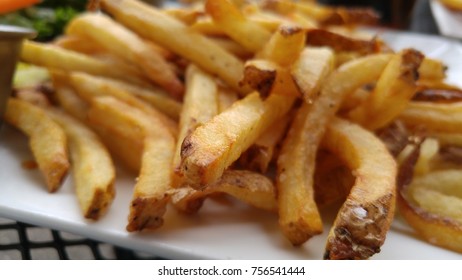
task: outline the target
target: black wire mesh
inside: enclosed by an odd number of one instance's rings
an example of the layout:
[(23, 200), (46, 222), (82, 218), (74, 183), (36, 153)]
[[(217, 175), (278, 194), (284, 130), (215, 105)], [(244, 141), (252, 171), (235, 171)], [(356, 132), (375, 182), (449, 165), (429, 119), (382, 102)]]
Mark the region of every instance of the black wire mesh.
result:
[(35, 260), (41, 259), (54, 260), (112, 260), (116, 259), (127, 260), (143, 260), (163, 259), (153, 255), (133, 251), (96, 241), (80, 236), (60, 231), (53, 230), (11, 220), (0, 217), (0, 260), (10, 259)]

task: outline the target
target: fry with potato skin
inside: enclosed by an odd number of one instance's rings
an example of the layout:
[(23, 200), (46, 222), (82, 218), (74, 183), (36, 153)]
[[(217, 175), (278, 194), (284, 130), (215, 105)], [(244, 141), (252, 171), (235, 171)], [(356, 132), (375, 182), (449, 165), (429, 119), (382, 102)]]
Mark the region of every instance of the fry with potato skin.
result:
[(376, 136), (357, 125), (342, 119), (336, 118), (328, 126), (323, 143), (328, 149), (340, 157), (353, 172), (356, 178), (355, 182), (346, 200), (339, 211), (327, 239), (326, 249), (324, 259), (366, 259), (379, 252), (391, 224), (394, 214), (395, 208), (397, 165), (385, 146)]
[[(192, 132), (198, 127), (204, 124), (217, 114), (218, 110), (218, 88), (214, 78), (201, 70), (195, 65), (191, 64), (186, 71), (186, 82), (187, 90), (185, 94), (179, 125), (179, 130), (175, 153), (173, 160), (173, 169), (178, 176), (181, 177), (180, 170), (181, 157), (180, 155), (182, 142), (186, 136)], [(178, 184), (175, 181), (175, 186)]]
[(137, 35), (131, 31), (105, 15), (92, 13), (84, 13), (73, 19), (66, 29), (66, 33), (70, 35), (84, 36), (88, 37), (114, 54), (138, 66), (142, 69), (149, 79), (167, 90), (176, 99), (181, 100), (183, 95), (184, 87), (168, 63), (159, 53), (155, 51), (148, 45)]
[(257, 23), (250, 20), (244, 16), (237, 6), (229, 0), (209, 0), (205, 2), (205, 10), (213, 19), (213, 20), (227, 35), (250, 51), (257, 52), (262, 49), (271, 36), (271, 32), (266, 29)]
[(96, 134), (84, 125), (71, 117), (60, 111), (49, 108), (46, 113), (63, 128), (69, 140), (69, 149), (72, 162), (73, 178), (78, 201), (84, 217), (88, 219), (97, 220), (106, 213), (115, 197), (115, 189), (114, 185), (115, 175), (115, 169), (110, 156), (106, 148), (101, 142)]
[(58, 190), (68, 172), (70, 165), (67, 150), (67, 138), (62, 128), (47, 115), (44, 109), (33, 105), (21, 100), (10, 98), (7, 103), (6, 111), (4, 116), (4, 120), (11, 125), (19, 129), (29, 137), (29, 144), (32, 152), (41, 172), (44, 176), (49, 192), (54, 192)]
[(172, 202), (176, 209), (184, 213), (191, 214), (196, 213), (202, 205), (203, 201), (210, 195), (216, 193), (226, 193), (248, 204), (257, 208), (272, 212), (277, 212), (277, 205), (275, 188), (273, 182), (267, 177), (261, 174), (245, 170), (226, 170), (218, 181), (208, 186), (202, 192), (186, 186), (172, 190)]
[(418, 69), (424, 57), (420, 52), (412, 49), (405, 49), (391, 59), (378, 80), (372, 93), (370, 93), (364, 102), (349, 113), (349, 117), (356, 122), (371, 130), (379, 129), (387, 125), (403, 111), (415, 93), (417, 88), (416, 82), (418, 78)]
[(53, 69), (58, 69), (66, 71), (81, 71), (91, 74), (105, 76), (123, 80), (140, 85), (149, 85), (149, 82), (145, 79), (141, 78), (137, 69), (125, 64), (104, 61), (79, 53), (54, 46), (30, 41), (25, 41), (23, 45), (20, 57), (21, 60), (29, 63), (42, 66)]
[(291, 108), (294, 100), (293, 98), (272, 94), (264, 101), (260, 98), (258, 93), (256, 92), (248, 95), (244, 98), (236, 102), (227, 110), (219, 114), (203, 125), (197, 128), (193, 133), (186, 137), (182, 145), (181, 154), (182, 161), (181, 166), (181, 170), (185, 177), (186, 183), (194, 188), (199, 189), (216, 181), (223, 174), (224, 170), (232, 164), (264, 131), (272, 123), (288, 112)]
[(243, 62), (216, 44), (211, 40), (196, 32), (189, 30), (186, 25), (174, 18), (163, 13), (154, 7), (150, 6), (139, 1), (123, 0), (104, 0), (100, 2), (103, 9), (113, 15), (116, 19), (142, 36), (147, 38), (164, 46), (176, 53), (193, 62), (211, 74), (219, 77), (234, 89), (246, 94), (249, 90), (243, 89), (238, 85), (243, 71)]

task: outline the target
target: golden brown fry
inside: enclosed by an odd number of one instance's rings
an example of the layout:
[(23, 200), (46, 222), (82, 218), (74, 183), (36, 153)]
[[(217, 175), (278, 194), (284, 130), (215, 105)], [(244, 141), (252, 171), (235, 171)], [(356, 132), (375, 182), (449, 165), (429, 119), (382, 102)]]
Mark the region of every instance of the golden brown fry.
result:
[(384, 145), (375, 135), (355, 124), (336, 118), (329, 124), (323, 143), (328, 149), (340, 157), (353, 172), (356, 178), (355, 182), (346, 200), (339, 211), (328, 236), (324, 259), (366, 259), (379, 252), (391, 224), (394, 214), (395, 206), (397, 169), (395, 161)]
[(462, 102), (447, 103), (417, 102), (410, 102), (408, 106), (399, 116), (399, 117), (406, 125), (418, 127), (424, 125), (425, 129), (432, 132), (443, 132), (460, 133), (462, 130)]
[(276, 95), (271, 95), (264, 101), (259, 97), (258, 93), (255, 92), (238, 101), (229, 109), (216, 116), (211, 120), (198, 128), (184, 140), (181, 151), (182, 162), (181, 171), (185, 176), (186, 182), (192, 187), (197, 189), (214, 182), (223, 174), (224, 170), (232, 164), (273, 122), (287, 113), (292, 106), (293, 102), (292, 98)]
[(271, 32), (260, 25), (246, 18), (239, 9), (232, 1), (226, 0), (207, 0), (205, 6), (206, 11), (213, 19), (213, 20), (227, 35), (250, 51), (257, 52), (262, 49), (271, 36)]
[(320, 91), (321, 87), (321, 81), (324, 81), (327, 76), (334, 68), (334, 54), (329, 48), (316, 48), (306, 47), (301, 53), (298, 59), (294, 63), (291, 68), (291, 74), (296, 84), (302, 95), (305, 102), (310, 103), (316, 98)]
[(355, 52), (363, 55), (368, 54), (376, 53), (380, 51), (381, 45), (379, 41), (374, 38), (369, 40), (354, 38), (324, 29), (311, 29), (307, 31), (307, 42), (306, 40), (307, 45), (320, 47), (324, 46), (332, 48), (335, 52)]
[(92, 40), (88, 38), (84, 35), (74, 36), (62, 35), (53, 41), (53, 45), (55, 45), (68, 50), (80, 53), (89, 55), (93, 55), (106, 52), (104, 48), (90, 41)]
[(442, 61), (437, 60), (429, 58), (425, 58), (420, 66), (419, 71), (419, 80), (440, 81), (445, 79), (446, 78), (446, 74), (447, 66), (442, 63)]
[(128, 66), (123, 64), (98, 60), (89, 56), (50, 45), (28, 41), (24, 42), (21, 54), (21, 60), (33, 64), (43, 66), (48, 68), (64, 70), (65, 71), (79, 71), (91, 74), (120, 79), (140, 85), (146, 85), (149, 83), (144, 79), (139, 77), (138, 71)]
[[(140, 231), (146, 229), (155, 229), (162, 225), (167, 203), (169, 199), (167, 192), (171, 187), (171, 180), (172, 172), (171, 168), (175, 145), (175, 141), (162, 121), (138, 109), (109, 96), (97, 97), (92, 100), (92, 106), (88, 114), (90, 121), (94, 124), (109, 128), (129, 139), (134, 143), (140, 142), (143, 148), (141, 162), (141, 167), (137, 182), (134, 189), (127, 226), (127, 231)], [(102, 120), (101, 115), (106, 115)]]
[(459, 170), (446, 170), (428, 173), (427, 175), (414, 179), (409, 186), (403, 185), (399, 186), (397, 205), (401, 214), (404, 218), (416, 231), (423, 238), (430, 243), (458, 252), (462, 252), (462, 223), (461, 219), (462, 203), (460, 188), (460, 180), (461, 174)]
[(48, 109), (47, 114), (63, 128), (69, 141), (69, 149), (72, 162), (73, 179), (78, 200), (84, 217), (90, 219), (97, 220), (107, 212), (115, 196), (114, 179), (115, 181), (115, 169), (110, 156), (106, 148), (101, 142), (96, 134), (84, 125), (66, 114), (57, 110)]
[(268, 128), (262, 134), (255, 142), (241, 157), (239, 161), (239, 164), (246, 167), (246, 169), (258, 171), (265, 175), (269, 166), (274, 157), (277, 152), (277, 146), (281, 141), (285, 135), (289, 124), (292, 119), (291, 114), (287, 114), (275, 122)]
[(210, 76), (202, 71), (195, 65), (191, 64), (186, 71), (186, 83), (187, 89), (185, 96), (179, 124), (179, 132), (175, 151), (175, 155), (173, 159), (173, 170), (179, 174), (181, 159), (180, 155), (182, 143), (186, 136), (194, 131), (198, 127), (204, 124), (217, 114), (218, 108), (217, 96), (218, 92), (217, 85), (213, 77)]
[(159, 134), (158, 135), (145, 137), (140, 174), (134, 189), (133, 196), (130, 206), (130, 212), (126, 229), (130, 232), (156, 229), (163, 225), (163, 216), (166, 211), (167, 204), (170, 198), (167, 192), (171, 187), (171, 163), (174, 153), (175, 144), (173, 138), (169, 137), (159, 137)]
[(183, 85), (174, 72), (169, 64), (159, 53), (155, 51), (137, 35), (128, 29), (103, 14), (89, 13), (84, 13), (73, 19), (66, 29), (66, 33), (72, 35), (89, 37), (92, 40), (120, 58), (139, 66), (151, 80), (167, 90), (174, 98), (181, 99), (183, 94), (184, 89)]
[(384, 71), (377, 82), (373, 91), (360, 106), (357, 107), (349, 113), (349, 117), (356, 122), (371, 130), (375, 130), (383, 127), (387, 125), (391, 122), (404, 110), (416, 91), (416, 81), (418, 77), (417, 71), (423, 59), (423, 55), (418, 51), (411, 49), (407, 49), (402, 51), (391, 59)]
[(177, 209), (185, 213), (191, 214), (197, 212), (206, 198), (212, 194), (217, 193), (225, 193), (235, 197), (244, 202), (257, 208), (273, 212), (277, 211), (277, 206), (275, 188), (273, 182), (265, 176), (260, 174), (244, 170), (227, 170), (219, 180), (201, 191), (196, 190), (187, 186), (173, 190), (172, 198), (172, 202)]
[(142, 36), (147, 38), (164, 46), (176, 53), (193, 62), (208, 72), (221, 78), (231, 87), (243, 93), (247, 93), (248, 89), (243, 89), (238, 86), (243, 70), (243, 63), (233, 55), (226, 51), (204, 36), (198, 33), (190, 31), (186, 25), (172, 17), (164, 14), (159, 10), (139, 1), (121, 0), (101, 0), (102, 8), (111, 14), (119, 21)]
[[(83, 73), (71, 73), (69, 77), (69, 82), (76, 90), (80, 97), (82, 97), (86, 102), (90, 103), (97, 96), (113, 96), (125, 102), (130, 105), (135, 107), (156, 118), (161, 120), (166, 125), (173, 135), (177, 135), (177, 124), (165, 115), (138, 98), (134, 96), (141, 91), (134, 87), (115, 81), (113, 81), (96, 77)], [(163, 99), (163, 104), (165, 104), (167, 100)], [(164, 110), (168, 108), (165, 106)]]
[(21, 100), (10, 98), (7, 103), (7, 107), (4, 116), (4, 120), (11, 125), (19, 129), (29, 137), (29, 144), (32, 152), (45, 179), (49, 192), (54, 192), (58, 190), (67, 173), (70, 166), (67, 151), (67, 138), (62, 128), (50, 118), (42, 108), (33, 105)]

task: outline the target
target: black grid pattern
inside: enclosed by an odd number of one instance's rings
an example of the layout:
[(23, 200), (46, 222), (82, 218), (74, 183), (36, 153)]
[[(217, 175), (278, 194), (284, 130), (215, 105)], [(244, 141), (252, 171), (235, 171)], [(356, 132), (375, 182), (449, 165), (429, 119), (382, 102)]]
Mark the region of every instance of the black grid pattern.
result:
[(7, 219), (0, 218), (0, 260), (9, 259), (16, 259), (29, 260), (40, 259), (83, 260), (109, 260), (113, 259), (134, 260), (144, 259), (149, 260), (162, 258), (151, 255), (121, 248), (108, 244), (88, 239), (84, 237), (64, 232), (39, 227)]

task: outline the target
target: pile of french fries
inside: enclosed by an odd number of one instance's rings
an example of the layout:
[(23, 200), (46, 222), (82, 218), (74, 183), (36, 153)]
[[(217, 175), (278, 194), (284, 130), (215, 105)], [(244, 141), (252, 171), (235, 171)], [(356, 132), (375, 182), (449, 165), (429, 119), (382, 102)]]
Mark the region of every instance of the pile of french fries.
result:
[(462, 90), (444, 82), (446, 68), (442, 62), (428, 58), (415, 49), (393, 50), (377, 37), (356, 31), (355, 26), (377, 22), (377, 15), (369, 10), (322, 6), (314, 1), (267, 0), (263, 1), (211, 0), (199, 1), (181, 8), (155, 8), (136, 0), (100, 0), (98, 4), (103, 13), (88, 12), (78, 16), (69, 24), (63, 36), (48, 44), (25, 41), (21, 54), (21, 61), (47, 68), (51, 76), (52, 90), (17, 88), (15, 97), (9, 100), (5, 120), (30, 136), (30, 146), (50, 192), (56, 192), (67, 172), (72, 168), (76, 194), (84, 217), (96, 220), (108, 211), (116, 193), (114, 161), (120, 162), (137, 174), (126, 230), (133, 232), (160, 228), (169, 205), (188, 215), (198, 212), (206, 198), (225, 193), (251, 205), (277, 214), (282, 234), (294, 245), (300, 245), (323, 231), (322, 208), (339, 201), (343, 202), (326, 240), (325, 259), (366, 259), (379, 252), (395, 214), (396, 201), (401, 214), (425, 240), (462, 253), (462, 197), (460, 159), (462, 143)]

